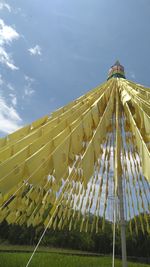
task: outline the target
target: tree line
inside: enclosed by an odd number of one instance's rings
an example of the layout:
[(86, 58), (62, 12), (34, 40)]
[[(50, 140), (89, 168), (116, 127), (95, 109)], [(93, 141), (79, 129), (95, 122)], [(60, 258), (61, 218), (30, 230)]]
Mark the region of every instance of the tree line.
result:
[[(90, 232), (80, 232), (80, 223), (75, 230), (69, 231), (67, 227), (62, 230), (54, 229), (48, 229), (41, 243), (44, 246), (55, 247), (80, 250), (94, 252), (104, 254), (112, 254), (112, 247), (113, 237), (112, 228), (112, 224), (106, 221), (104, 230), (98, 233)], [(0, 243), (7, 242), (10, 244), (19, 245), (35, 245), (38, 241), (44, 229), (42, 225), (40, 225), (34, 228), (32, 226), (28, 227), (25, 225), (20, 226), (15, 224), (10, 225), (4, 220), (0, 225)], [(137, 234), (133, 221), (132, 236), (129, 230), (129, 224), (127, 224), (126, 234), (127, 246), (127, 252), (128, 256), (143, 257), (150, 257), (150, 235), (147, 233), (144, 234), (140, 228), (140, 220), (137, 220), (138, 224), (138, 232)], [(116, 229), (116, 239), (115, 250), (117, 255), (121, 255), (121, 251), (120, 230), (118, 226)]]

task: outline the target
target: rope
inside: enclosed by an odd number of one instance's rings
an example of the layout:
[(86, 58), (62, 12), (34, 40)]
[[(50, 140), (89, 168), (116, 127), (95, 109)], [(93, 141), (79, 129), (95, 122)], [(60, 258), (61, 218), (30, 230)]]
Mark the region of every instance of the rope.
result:
[(64, 195), (69, 186), (71, 181), (72, 181), (72, 177), (70, 181), (68, 179), (68, 183), (65, 190), (64, 191), (62, 195), (58, 201), (58, 202), (54, 211), (48, 223), (41, 236), (35, 248), (34, 249), (34, 250), (26, 265), (26, 267), (28, 267), (37, 250), (47, 230), (52, 221), (54, 216), (56, 212), (56, 210), (59, 206)]
[(52, 216), (49, 221), (41, 236), (35, 248), (34, 249), (34, 250), (26, 265), (26, 267), (28, 267), (31, 261), (39, 246), (48, 228), (50, 224), (52, 219), (53, 219), (53, 216)]
[(51, 154), (47, 157), (48, 158), (44, 160), (32, 173), (27, 179), (23, 181), (23, 183), (10, 197), (1, 207), (0, 205), (0, 209), (1, 209), (11, 200), (22, 187), (27, 183), (30, 179), (42, 166), (42, 165), (46, 164), (44, 163), (46, 162), (50, 159), (51, 155)]

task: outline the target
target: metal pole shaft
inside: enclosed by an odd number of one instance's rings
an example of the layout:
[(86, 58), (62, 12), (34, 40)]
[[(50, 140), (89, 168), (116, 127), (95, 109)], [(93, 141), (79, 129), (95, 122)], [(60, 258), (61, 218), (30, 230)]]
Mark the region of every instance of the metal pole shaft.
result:
[(122, 176), (121, 176), (119, 177), (118, 178), (118, 191), (120, 211), (120, 220), (121, 234), (121, 238), (122, 254), (122, 265), (123, 267), (127, 267), (127, 263), (126, 246), (126, 223), (124, 217), (124, 208), (123, 197), (122, 180)]
[(116, 190), (116, 194), (118, 194), (119, 201), (120, 203), (119, 208), (120, 206), (120, 220), (121, 234), (121, 238), (122, 256), (122, 267), (127, 267), (127, 263), (126, 246), (126, 225), (124, 215), (124, 202), (123, 195), (122, 176), (121, 155), (121, 138), (120, 119), (120, 105), (119, 96), (118, 87), (117, 85), (116, 92), (116, 142), (115, 161), (115, 172)]
[(115, 238), (116, 234), (116, 198), (114, 198), (113, 207), (113, 211), (114, 209), (113, 214), (113, 254), (112, 263), (112, 267), (115, 267), (115, 240), (116, 236)]

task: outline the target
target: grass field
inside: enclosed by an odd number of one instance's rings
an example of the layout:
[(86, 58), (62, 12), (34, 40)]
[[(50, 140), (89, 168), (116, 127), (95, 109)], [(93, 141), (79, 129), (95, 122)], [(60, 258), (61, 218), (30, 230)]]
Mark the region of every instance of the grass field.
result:
[[(51, 253), (40, 252), (36, 253), (30, 265), (30, 267), (111, 267), (111, 258), (109, 257), (103, 257), (87, 256), (83, 256), (67, 255), (52, 253)], [(0, 267), (25, 267), (28, 260), (31, 254), (32, 253), (22, 252), (0, 252)], [(128, 267), (148, 267), (149, 265), (134, 263), (130, 263), (129, 262)], [(115, 266), (117, 267), (121, 267), (121, 262), (120, 260), (116, 260), (116, 262)]]

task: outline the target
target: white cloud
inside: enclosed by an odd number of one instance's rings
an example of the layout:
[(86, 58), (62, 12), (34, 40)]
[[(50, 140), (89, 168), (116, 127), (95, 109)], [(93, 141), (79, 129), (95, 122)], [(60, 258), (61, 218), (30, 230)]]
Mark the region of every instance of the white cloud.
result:
[[(8, 82), (3, 78), (1, 74), (0, 75), (0, 87), (1, 85), (0, 92), (0, 97), (2, 92), (7, 92), (9, 90), (12, 91), (14, 91), (12, 93), (13, 95), (13, 93), (15, 90), (15, 88)], [(6, 88), (8, 89), (7, 91)], [(11, 97), (11, 92), (10, 95)]]
[(19, 38), (19, 34), (17, 33), (15, 29), (14, 29), (10, 26), (6, 25), (2, 19), (0, 19), (0, 62), (5, 65), (12, 70), (16, 70), (19, 68), (17, 67), (16, 67), (14, 63), (11, 55), (6, 52), (6, 45), (10, 45), (12, 41), (17, 39)]
[(17, 104), (17, 99), (15, 95), (12, 99), (12, 103), (15, 107)]
[(24, 77), (26, 81), (30, 82), (28, 83), (33, 83), (35, 80), (32, 78), (26, 75)]
[(19, 38), (19, 34), (17, 33), (15, 29), (14, 29), (10, 26), (6, 25), (2, 19), (0, 19), (0, 45), (3, 45), (11, 42), (15, 39), (18, 39)]
[(11, 98), (11, 102), (13, 106), (16, 106), (17, 104), (17, 99), (16, 95), (15, 95), (11, 93), (9, 95)]
[(9, 83), (7, 84), (7, 88), (11, 91), (15, 91), (14, 87)]
[(22, 120), (17, 112), (14, 107), (10, 106), (8, 106), (4, 98), (0, 96), (0, 132), (7, 133), (7, 134), (12, 132), (16, 130), (21, 127), (21, 122)]
[(23, 99), (24, 97), (25, 96), (32, 96), (35, 92), (35, 91), (32, 87), (32, 85), (35, 80), (32, 78), (26, 75), (24, 77), (27, 83), (25, 87), (24, 88), (24, 94)]
[(5, 9), (6, 9), (10, 12), (11, 12), (11, 8), (10, 5), (4, 2), (1, 2), (0, 5), (0, 10)]
[(24, 92), (25, 96), (30, 96), (34, 94), (35, 90), (34, 90), (30, 87), (25, 87), (25, 88)]
[(27, 50), (29, 51), (31, 55), (41, 55), (42, 54), (41, 51), (41, 47), (38, 45), (34, 45), (36, 46)]
[(12, 70), (16, 70), (19, 68), (15, 66), (11, 57), (5, 50), (3, 47), (0, 47), (0, 61), (3, 65), (4, 64)]

